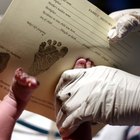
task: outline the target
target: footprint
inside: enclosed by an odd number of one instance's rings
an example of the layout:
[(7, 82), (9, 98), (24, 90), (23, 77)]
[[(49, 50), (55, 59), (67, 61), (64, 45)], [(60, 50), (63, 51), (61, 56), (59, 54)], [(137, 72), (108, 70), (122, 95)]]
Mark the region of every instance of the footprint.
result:
[(61, 58), (63, 58), (68, 52), (68, 48), (64, 46), (63, 47), (61, 42), (57, 42), (56, 40), (50, 40), (52, 39), (48, 40), (46, 41), (48, 42), (42, 42), (39, 47), (38, 51), (35, 53), (33, 62), (29, 70), (29, 74), (35, 76), (47, 70), (57, 61)]
[(10, 55), (9, 54), (4, 52), (0, 52), (0, 73), (3, 72), (7, 65), (10, 58)]

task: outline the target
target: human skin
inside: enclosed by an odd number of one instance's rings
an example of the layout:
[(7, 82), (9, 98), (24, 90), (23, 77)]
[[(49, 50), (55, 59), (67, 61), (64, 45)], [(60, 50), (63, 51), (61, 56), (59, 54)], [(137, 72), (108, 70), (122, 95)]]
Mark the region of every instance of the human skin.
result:
[(9, 92), (3, 99), (0, 103), (0, 140), (10, 140), (13, 129), (16, 122), (16, 121), (21, 114), (22, 112), (25, 108), (27, 104), (30, 99), (32, 91), (37, 88), (39, 84), (37, 80), (33, 77), (28, 75), (20, 68), (15, 71), (15, 75), (11, 84), (11, 86)]

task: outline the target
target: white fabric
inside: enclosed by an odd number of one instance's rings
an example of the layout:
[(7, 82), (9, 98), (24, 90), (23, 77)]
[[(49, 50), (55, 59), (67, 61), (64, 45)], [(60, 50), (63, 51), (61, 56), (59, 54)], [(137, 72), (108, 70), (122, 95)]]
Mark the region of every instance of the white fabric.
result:
[(125, 135), (126, 131), (128, 128), (128, 126), (115, 126), (107, 125), (97, 134), (98, 135), (91, 140), (124, 140), (125, 139)]
[(108, 67), (104, 66), (96, 66), (96, 67), (85, 69), (77, 69), (65, 71), (62, 76), (60, 80), (56, 89), (56, 95), (57, 93), (56, 100), (57, 106), (56, 110), (57, 116), (56, 122), (59, 129), (63, 127), (64, 131), (61, 135), (67, 136), (73, 132), (82, 122), (88, 121), (99, 122), (107, 124), (122, 125), (129, 125), (131, 124), (136, 125), (140, 125), (140, 102), (139, 104), (140, 98), (140, 77), (125, 72), (118, 69)]
[(127, 10), (123, 10), (111, 13), (109, 16), (113, 18), (115, 21), (116, 19), (116, 26), (111, 29), (108, 34), (109, 41), (110, 40), (115, 42), (123, 38), (129, 34), (127, 33), (138, 31), (140, 31), (140, 9), (129, 9)]

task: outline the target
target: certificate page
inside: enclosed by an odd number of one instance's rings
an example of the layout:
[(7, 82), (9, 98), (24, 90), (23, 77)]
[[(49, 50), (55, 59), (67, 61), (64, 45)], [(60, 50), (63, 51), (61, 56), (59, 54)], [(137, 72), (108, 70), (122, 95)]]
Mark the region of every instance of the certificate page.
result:
[(30, 74), (34, 76), (39, 80), (40, 84), (39, 88), (32, 94), (32, 97), (27, 107), (27, 110), (43, 115), (50, 119), (55, 120), (54, 105), (54, 91), (57, 83), (63, 71), (72, 68), (76, 59), (80, 57), (87, 57), (93, 60), (96, 65), (105, 65), (119, 68), (134, 74), (140, 75), (140, 61), (136, 62), (140, 59), (139, 51), (140, 53), (140, 33), (131, 34), (124, 40), (116, 44), (112, 44), (108, 42), (107, 35), (109, 29), (115, 25), (115, 22), (106, 14), (86, 0), (13, 0), (6, 13), (0, 25), (0, 94), (1, 98), (8, 92), (10, 84), (16, 68), (21, 67)]

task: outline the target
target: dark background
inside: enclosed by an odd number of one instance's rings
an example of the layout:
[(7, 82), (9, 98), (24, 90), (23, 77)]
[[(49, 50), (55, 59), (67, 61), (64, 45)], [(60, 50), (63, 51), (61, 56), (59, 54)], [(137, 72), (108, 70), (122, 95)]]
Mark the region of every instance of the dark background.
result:
[(115, 11), (120, 10), (134, 8), (140, 8), (140, 0), (88, 0), (95, 5), (106, 13), (108, 14)]

